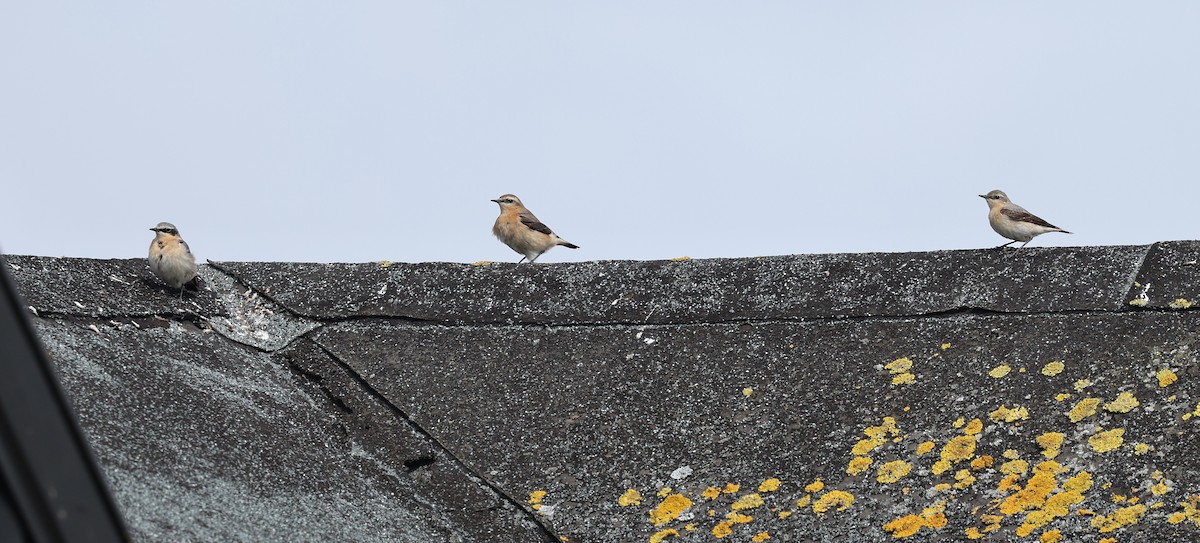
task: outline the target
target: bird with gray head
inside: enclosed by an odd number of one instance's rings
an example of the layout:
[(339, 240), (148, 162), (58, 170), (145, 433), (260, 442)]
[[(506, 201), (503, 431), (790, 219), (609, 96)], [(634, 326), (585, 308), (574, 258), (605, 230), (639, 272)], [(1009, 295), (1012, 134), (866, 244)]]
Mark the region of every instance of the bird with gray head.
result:
[(498, 239), (523, 256), (519, 263), (528, 259), (531, 264), (542, 254), (558, 245), (574, 249), (579, 247), (557, 236), (548, 226), (538, 220), (523, 204), (519, 198), (512, 194), (506, 194), (496, 199), (491, 200), (500, 206), (500, 214), (493, 226), (493, 233)]
[(153, 273), (170, 287), (180, 289), (180, 300), (183, 300), (184, 286), (188, 286), (194, 290), (198, 290), (197, 277), (197, 266), (194, 257), (187, 244), (180, 236), (177, 228), (169, 222), (161, 222), (149, 230), (157, 232), (149, 248), (148, 263)]
[(1018, 249), (1023, 247), (1036, 236), (1050, 232), (1072, 233), (1051, 224), (1012, 202), (1002, 190), (993, 190), (985, 195), (978, 195), (986, 200), (989, 207), (989, 222), (994, 231), (1011, 241), (996, 248), (1003, 248), (1018, 241), (1024, 242)]

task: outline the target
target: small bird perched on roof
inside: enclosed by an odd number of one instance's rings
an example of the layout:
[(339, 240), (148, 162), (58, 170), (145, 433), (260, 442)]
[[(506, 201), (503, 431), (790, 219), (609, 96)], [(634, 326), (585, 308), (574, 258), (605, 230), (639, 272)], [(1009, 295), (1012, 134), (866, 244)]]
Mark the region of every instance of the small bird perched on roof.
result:
[(1018, 241), (1024, 242), (1018, 249), (1024, 246), (1035, 237), (1044, 233), (1053, 232), (1072, 233), (1053, 225), (1012, 202), (1003, 191), (993, 190), (985, 195), (978, 195), (986, 200), (989, 207), (989, 222), (994, 231), (1006, 238), (1013, 240), (996, 248), (1002, 248)]
[(525, 256), (518, 263), (527, 259), (532, 263), (542, 254), (558, 244), (576, 250), (577, 246), (559, 237), (547, 226), (539, 221), (523, 204), (516, 195), (506, 194), (490, 201), (498, 203), (501, 212), (494, 225), (492, 231), (497, 238), (515, 251)]
[(195, 260), (186, 242), (180, 237), (177, 229), (173, 224), (166, 222), (161, 222), (149, 230), (156, 232), (155, 237), (150, 246), (148, 260), (149, 265), (153, 273), (171, 287), (180, 289), (180, 299), (183, 299), (184, 286), (188, 285), (196, 290), (197, 266)]

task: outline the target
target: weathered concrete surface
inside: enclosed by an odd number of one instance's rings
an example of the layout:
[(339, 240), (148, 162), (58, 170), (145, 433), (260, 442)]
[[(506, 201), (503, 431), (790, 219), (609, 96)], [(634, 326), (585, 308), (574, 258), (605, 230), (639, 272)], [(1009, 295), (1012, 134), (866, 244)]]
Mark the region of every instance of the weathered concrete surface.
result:
[[(855, 255), (819, 255), (679, 262), (603, 262), (545, 265), (215, 263), (203, 271), (207, 290), (181, 304), (155, 285), (143, 262), (9, 257), (53, 357), (139, 539), (534, 541), (736, 541), (959, 541), (980, 535), (991, 541), (1199, 540), (1200, 508), (1200, 366), (1197, 359), (1200, 242), (1170, 242), (1149, 246)], [(103, 294), (88, 293), (96, 275), (117, 277)]]

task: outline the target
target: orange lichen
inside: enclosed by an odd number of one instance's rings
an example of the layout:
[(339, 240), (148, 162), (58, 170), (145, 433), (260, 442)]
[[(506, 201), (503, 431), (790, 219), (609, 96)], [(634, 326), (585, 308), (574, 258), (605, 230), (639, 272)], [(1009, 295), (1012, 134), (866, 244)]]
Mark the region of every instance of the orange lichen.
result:
[(1102, 453), (1110, 451), (1120, 447), (1123, 443), (1124, 428), (1117, 428), (1112, 430), (1100, 431), (1087, 439), (1093, 450)]
[(770, 478), (766, 480), (759, 484), (758, 490), (760, 493), (771, 492), (778, 490), (781, 484), (780, 479), (776, 478)]
[(634, 506), (642, 504), (642, 496), (636, 489), (630, 488), (622, 495), (618, 499), (618, 504), (623, 507)]
[(854, 499), (853, 495), (848, 492), (837, 490), (826, 492), (812, 506), (813, 511), (819, 515), (826, 513), (832, 508), (836, 506), (836, 511), (844, 511), (853, 505)]
[(753, 493), (742, 496), (731, 505), (731, 508), (735, 511), (737, 511), (756, 508), (762, 506), (764, 502), (760, 495), (756, 493)]
[(1117, 413), (1127, 413), (1141, 404), (1130, 392), (1124, 392), (1119, 394), (1117, 398), (1110, 402), (1104, 404), (1103, 408), (1107, 411)]
[(791, 516), (794, 512), (795, 511), (787, 510), (783, 510), (785, 511), (780, 511), (778, 514), (778, 518), (783, 519), (785, 519)]
[(972, 460), (970, 465), (972, 469), (977, 471), (991, 467), (993, 465), (994, 461), (993, 457), (989, 455), (983, 455), (985, 456), (980, 456)]
[(1087, 417), (1095, 414), (1102, 400), (1099, 398), (1086, 398), (1081, 400), (1072, 408), (1068, 414), (1069, 419), (1073, 422), (1078, 422)]
[(1010, 373), (1012, 368), (1006, 364), (1002, 364), (988, 371), (988, 375), (993, 378), (1000, 378), (1004, 377)]
[(1056, 486), (1054, 468), (1045, 467), (1044, 463), (1035, 468), (1033, 475), (1022, 490), (1009, 496), (1000, 504), (999, 511), (1005, 515), (1012, 515), (1020, 512), (1039, 508), (1044, 504), (1046, 499)]
[(804, 487), (804, 491), (808, 493), (815, 493), (821, 491), (825, 486), (822, 480), (818, 478), (812, 483)]
[(1007, 492), (1013, 489), (1019, 489), (1019, 483), (1021, 476), (1015, 473), (1006, 476), (998, 482), (998, 489), (1002, 492)]
[(1055, 396), (1055, 400), (1059, 402), (1065, 401), (1065, 400), (1070, 398), (1073, 395), (1069, 393), (1060, 393)]
[(1060, 530), (1055, 529), (1044, 532), (1039, 539), (1039, 543), (1061, 543), (1063, 540), (1063, 536)]
[(977, 418), (969, 422), (963, 430), (963, 433), (967, 435), (973, 435), (978, 434), (982, 431), (983, 427), (982, 421)]
[(536, 490), (531, 492), (528, 499), (528, 503), (533, 504), (540, 504), (548, 493), (543, 490)]
[(894, 483), (911, 472), (912, 467), (908, 462), (901, 460), (897, 460), (883, 464), (879, 468), (877, 474), (877, 481), (885, 484)]
[(868, 470), (872, 463), (872, 458), (860, 456), (855, 458), (850, 461), (845, 471), (850, 475), (858, 475)]
[(650, 537), (649, 542), (652, 543), (660, 543), (668, 537), (680, 537), (680, 533), (674, 529), (666, 529), (655, 533)]
[(811, 502), (811, 495), (805, 495), (797, 501), (797, 508), (804, 508), (808, 506)]
[(678, 518), (682, 512), (692, 506), (692, 501), (682, 494), (671, 494), (664, 499), (656, 508), (649, 513), (651, 522), (654, 526), (660, 526)]
[(760, 532), (751, 538), (751, 542), (759, 543), (771, 539), (771, 538), (768, 532)]
[(1175, 372), (1170, 369), (1162, 369), (1157, 372), (1156, 375), (1157, 380), (1160, 387), (1166, 387), (1177, 381), (1178, 377)]
[(893, 374), (897, 374), (906, 372), (913, 367), (913, 362), (907, 357), (903, 357), (890, 362), (883, 367)]
[(965, 489), (976, 482), (976, 477), (973, 476), (969, 470), (963, 469), (956, 472), (955, 476), (956, 482), (953, 487), (960, 489)]
[(709, 500), (713, 500), (720, 496), (721, 491), (715, 487), (707, 487), (701, 494), (702, 497)]
[(1035, 438), (1036, 443), (1043, 449), (1042, 454), (1046, 457), (1051, 459), (1055, 458), (1060, 454), (1062, 445), (1066, 434), (1055, 432), (1046, 432)]
[(728, 483), (722, 488), (722, 493), (727, 494), (732, 494), (738, 492), (740, 489), (740, 485), (733, 483)]
[(732, 534), (733, 521), (726, 520), (719, 523), (713, 527), (712, 534), (719, 539), (724, 538)]
[(1029, 468), (1028, 463), (1024, 460), (1018, 459), (1014, 459), (1002, 464), (999, 469), (1000, 469), (1001, 473), (1008, 474), (1023, 474), (1027, 473)]
[(931, 468), (931, 472), (936, 475), (939, 475), (947, 471), (951, 468), (951, 462), (944, 460), (935, 461)]
[(1043, 375), (1050, 376), (1056, 375), (1064, 371), (1065, 365), (1060, 361), (1054, 361), (1047, 364), (1042, 368), (1041, 372)]
[(1159, 496), (1166, 494), (1170, 489), (1168, 485), (1164, 481), (1160, 481), (1151, 487), (1151, 494)]
[(1167, 519), (1170, 524), (1178, 524), (1186, 521), (1190, 521), (1200, 527), (1200, 495), (1190, 495), (1187, 502), (1180, 502), (1182, 510), (1171, 515)]
[(734, 511), (727, 514), (726, 518), (732, 521), (736, 524), (745, 524), (751, 522), (753, 519), (753, 517), (748, 515), (742, 514)]
[(904, 538), (913, 535), (923, 527), (925, 526), (925, 519), (917, 515), (910, 514), (905, 516), (891, 521), (884, 525), (883, 529), (891, 534), (896, 538)]
[(950, 440), (943, 448), (940, 456), (942, 460), (952, 463), (968, 459), (974, 455), (977, 441), (977, 436), (965, 435), (956, 437)]
[(671, 494), (672, 492), (672, 488), (670, 487), (664, 487), (657, 492), (657, 496), (660, 497), (665, 497)]
[(1010, 423), (1029, 419), (1029, 414), (1027, 408), (1020, 406), (1016, 406), (1011, 409), (1004, 405), (989, 413), (989, 419), (995, 422), (1006, 422)]
[(1098, 516), (1092, 519), (1091, 526), (1096, 529), (1101, 533), (1111, 532), (1117, 529), (1135, 524), (1147, 513), (1147, 507), (1142, 504), (1137, 504), (1119, 509), (1109, 515), (1103, 516)]
[(916, 453), (918, 456), (926, 454), (932, 451), (936, 447), (936, 443), (933, 441), (926, 441), (919, 444), (916, 450)]

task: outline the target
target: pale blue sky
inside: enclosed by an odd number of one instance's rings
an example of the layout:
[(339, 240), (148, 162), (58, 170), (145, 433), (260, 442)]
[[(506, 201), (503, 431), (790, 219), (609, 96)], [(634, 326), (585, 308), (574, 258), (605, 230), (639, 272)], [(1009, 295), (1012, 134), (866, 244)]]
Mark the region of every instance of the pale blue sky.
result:
[(499, 208), (488, 200), (511, 191), (579, 251), (556, 248), (538, 261), (723, 257), (823, 252), (902, 251), (992, 247), (1004, 241), (986, 225), (986, 203), (975, 195), (1000, 187), (1027, 209), (1076, 234), (1041, 236), (1031, 246), (1135, 244), (1200, 237), (1200, 3), (1194, 2), (328, 2), (6, 2), (0, 6), (0, 248), (9, 253), (113, 258), (144, 256), (157, 221), (174, 221), (200, 259), (308, 261), (516, 261), (521, 257), (494, 239), (489, 230)]

